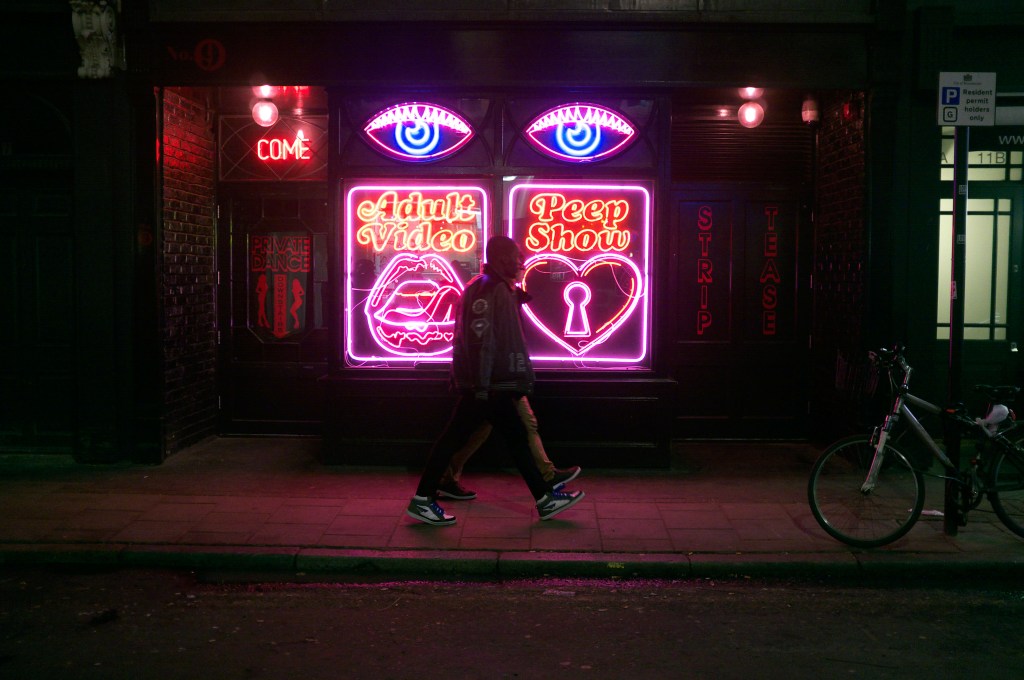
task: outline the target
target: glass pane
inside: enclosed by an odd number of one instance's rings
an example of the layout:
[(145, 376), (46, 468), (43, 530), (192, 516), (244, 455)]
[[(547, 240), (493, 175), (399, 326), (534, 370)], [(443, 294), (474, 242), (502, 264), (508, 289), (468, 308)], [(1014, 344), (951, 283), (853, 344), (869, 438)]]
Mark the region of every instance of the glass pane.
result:
[(950, 324), (949, 306), (950, 291), (952, 214), (942, 214), (939, 218), (938, 264), (936, 322), (940, 324)]
[(965, 291), (964, 306), (965, 323), (991, 323), (991, 317), (993, 224), (993, 215), (970, 214), (967, 218), (966, 235), (966, 262), (964, 282)]
[(1006, 177), (1006, 170), (1001, 167), (970, 167), (968, 170), (968, 181), (1004, 181)]
[[(1008, 271), (1009, 267), (1009, 240), (1011, 228), (1010, 216), (1000, 214), (997, 219), (996, 233), (995, 276), (994, 323), (999, 324), (1007, 324), (1008, 289), (1009, 281)], [(1011, 203), (1008, 200), (1000, 203)]]
[(989, 340), (991, 334), (989, 328), (968, 327), (964, 329), (964, 334), (963, 336), (965, 340)]

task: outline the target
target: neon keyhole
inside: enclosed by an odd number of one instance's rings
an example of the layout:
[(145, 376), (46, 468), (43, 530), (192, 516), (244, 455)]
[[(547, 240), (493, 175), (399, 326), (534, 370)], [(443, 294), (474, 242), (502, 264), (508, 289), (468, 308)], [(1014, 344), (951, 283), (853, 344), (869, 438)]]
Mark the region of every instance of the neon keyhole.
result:
[(592, 294), (588, 286), (581, 282), (576, 281), (566, 286), (563, 292), (563, 298), (569, 308), (564, 329), (564, 336), (586, 337), (591, 334), (590, 325), (586, 310), (586, 306), (592, 298)]

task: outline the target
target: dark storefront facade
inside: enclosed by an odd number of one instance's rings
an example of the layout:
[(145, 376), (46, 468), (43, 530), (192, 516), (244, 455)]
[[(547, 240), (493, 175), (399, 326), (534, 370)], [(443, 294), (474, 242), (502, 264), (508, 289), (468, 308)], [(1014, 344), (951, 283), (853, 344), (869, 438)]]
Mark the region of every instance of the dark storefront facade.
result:
[[(878, 12), (867, 2), (837, 12), (747, 13), (622, 11), (481, 9), (451, 17), (438, 10), (395, 22), (384, 11), (308, 13), (300, 3), (275, 12), (192, 10), (157, 2), (144, 14), (121, 12), (126, 68), (111, 79), (75, 82), (75, 220), (82, 220), (88, 200), (101, 201), (94, 226), (78, 225), (67, 270), (99, 269), (100, 293), (68, 300), (79, 328), (66, 332), (68, 345), (84, 342), (91, 307), (112, 303), (105, 328), (114, 356), (68, 372), (77, 398), (101, 385), (92, 406), (75, 405), (63, 441), (16, 435), (34, 415), (11, 416), (5, 443), (13, 450), (72, 448), (81, 460), (158, 460), (210, 435), (322, 436), (322, 460), (332, 463), (417, 464), (448, 412), (447, 355), (452, 302), (481, 264), (484, 242), (494, 233), (512, 236), (527, 256), (525, 328), (539, 376), (535, 405), (552, 455), (593, 467), (666, 467), (673, 439), (810, 439), (831, 436), (851, 425), (865, 400), (864, 350), (900, 338), (921, 349), (921, 362), (941, 369), (942, 321), (911, 300), (935, 301), (941, 262), (937, 235), (913, 249), (923, 233), (941, 233), (948, 180), (934, 158), (949, 145), (935, 121), (932, 66), (954, 59), (915, 47), (915, 35), (934, 42), (976, 30), (977, 19), (944, 7)], [(967, 368), (1019, 372), (1011, 344), (1020, 340), (1020, 177), (1013, 177), (1014, 149), (1006, 148), (1005, 179), (986, 184), (976, 220), (992, 219), (995, 266), (987, 321), (979, 321)], [(88, 235), (105, 218), (114, 225), (108, 257)], [(5, 373), (7, 383), (45, 389), (28, 368)], [(999, 71), (1001, 92), (1017, 75), (971, 60), (966, 69)], [(113, 167), (90, 178), (84, 149)], [(759, 106), (763, 120), (741, 121), (741, 105)]]

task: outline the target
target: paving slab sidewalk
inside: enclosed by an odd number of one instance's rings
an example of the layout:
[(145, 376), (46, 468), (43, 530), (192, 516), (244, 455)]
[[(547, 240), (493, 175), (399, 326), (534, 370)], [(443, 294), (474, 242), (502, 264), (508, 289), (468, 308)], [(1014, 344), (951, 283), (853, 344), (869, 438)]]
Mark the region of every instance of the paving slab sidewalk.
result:
[[(805, 444), (753, 442), (677, 443), (670, 470), (586, 470), (572, 486), (586, 491), (586, 499), (554, 520), (540, 522), (522, 479), (510, 469), (469, 469), (463, 482), (478, 492), (477, 500), (444, 504), (459, 520), (453, 527), (430, 527), (411, 520), (403, 512), (418, 478), (418, 471), (392, 467), (325, 466), (317, 462), (319, 440), (296, 438), (215, 438), (178, 453), (161, 465), (80, 465), (63, 456), (0, 454), (0, 566), (28, 565), (127, 568), (182, 568), (240, 574), (274, 574), (282, 578), (401, 576), (476, 578), (511, 578), (550, 575), (586, 577), (694, 577), (814, 575), (820, 577), (956, 577), (979, 573), (1018, 576), (1024, 573), (1024, 541), (1006, 530), (984, 503), (955, 537), (945, 535), (941, 516), (929, 513), (905, 538), (888, 547), (869, 551), (852, 549), (831, 539), (815, 524), (806, 502), (806, 477), (815, 452)], [(930, 495), (927, 508), (941, 507), (943, 498)]]

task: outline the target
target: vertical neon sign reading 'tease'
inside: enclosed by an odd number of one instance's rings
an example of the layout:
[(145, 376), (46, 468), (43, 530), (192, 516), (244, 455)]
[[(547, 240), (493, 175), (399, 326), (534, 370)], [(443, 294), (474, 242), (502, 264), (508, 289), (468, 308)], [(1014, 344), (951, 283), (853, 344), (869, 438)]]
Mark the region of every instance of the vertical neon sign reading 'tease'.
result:
[(531, 357), (536, 361), (580, 365), (642, 366), (647, 356), (649, 303), (649, 252), (651, 205), (649, 189), (636, 183), (516, 183), (509, 192), (509, 231), (526, 255), (523, 289), (533, 297), (524, 307)]

